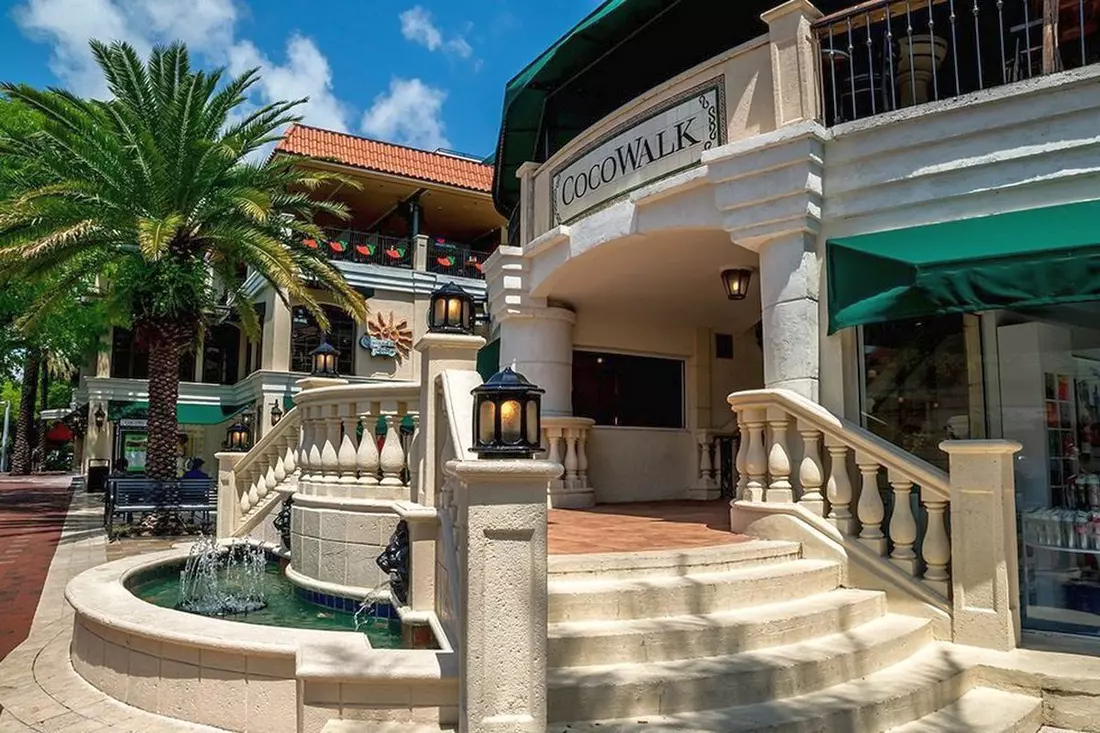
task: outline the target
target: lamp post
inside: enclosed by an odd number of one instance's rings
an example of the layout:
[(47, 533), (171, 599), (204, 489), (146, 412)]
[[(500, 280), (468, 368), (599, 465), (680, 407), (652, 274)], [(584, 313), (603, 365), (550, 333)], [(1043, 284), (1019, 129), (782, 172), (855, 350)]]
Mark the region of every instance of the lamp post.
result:
[(530, 459), (541, 450), (541, 396), (544, 392), (510, 367), (506, 367), (471, 392), (475, 399), (473, 419), (474, 447), (470, 449), (483, 459)]
[(752, 276), (753, 270), (748, 268), (732, 268), (721, 271), (721, 276), (724, 288), (728, 298), (731, 300), (743, 300), (747, 295)]
[(473, 333), (474, 309), (474, 297), (452, 282), (432, 293), (429, 299), (428, 320), (429, 331), (436, 333), (447, 333), (469, 335)]

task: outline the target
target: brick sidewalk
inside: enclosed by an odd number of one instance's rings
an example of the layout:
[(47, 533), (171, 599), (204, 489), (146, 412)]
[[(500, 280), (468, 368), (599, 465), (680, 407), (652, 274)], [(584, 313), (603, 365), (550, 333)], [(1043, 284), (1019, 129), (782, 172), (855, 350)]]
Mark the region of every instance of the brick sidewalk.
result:
[(71, 476), (0, 477), (0, 607), (5, 610), (0, 616), (0, 661), (27, 637), (65, 521), (72, 495)]

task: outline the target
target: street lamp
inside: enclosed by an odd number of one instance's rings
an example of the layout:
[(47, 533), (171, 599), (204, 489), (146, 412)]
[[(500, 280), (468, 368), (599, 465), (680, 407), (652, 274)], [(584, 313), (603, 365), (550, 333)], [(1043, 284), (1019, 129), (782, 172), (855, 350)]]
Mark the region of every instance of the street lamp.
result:
[(475, 444), (471, 450), (484, 459), (521, 458), (531, 459), (541, 448), (541, 396), (544, 392), (510, 367), (506, 367), (471, 392), (475, 399), (473, 421)]

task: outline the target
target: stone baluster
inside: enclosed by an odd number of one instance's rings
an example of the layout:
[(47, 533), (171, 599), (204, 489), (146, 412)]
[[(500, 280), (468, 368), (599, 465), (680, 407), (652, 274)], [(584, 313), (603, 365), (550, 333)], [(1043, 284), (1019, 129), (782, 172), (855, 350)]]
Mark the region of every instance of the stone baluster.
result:
[[(563, 463), (563, 458), (560, 448), (560, 443), (563, 438), (563, 429), (554, 427), (546, 427), (544, 430), (547, 447), (547, 460), (556, 463)], [(560, 474), (559, 476), (550, 481), (550, 489), (556, 489), (563, 487), (563, 478)]]
[(375, 432), (377, 417), (369, 404), (360, 408), (360, 422), (362, 426), (362, 432), (356, 456), (356, 464), (358, 471), (358, 483), (363, 486), (377, 486), (380, 459)]
[(799, 503), (817, 516), (824, 516), (824, 498), (821, 491), (824, 480), (823, 468), (820, 456), (820, 446), (821, 434), (813, 425), (803, 420), (798, 420), (798, 431), (803, 441), (803, 455), (799, 468), (799, 481), (801, 492)]
[(310, 482), (315, 483), (320, 481), (323, 470), (322, 463), (322, 447), (324, 435), (323, 431), (324, 427), (320, 420), (321, 407), (315, 405), (310, 408), (310, 413), (308, 436), (308, 465)]
[(275, 452), (276, 457), (273, 471), (276, 485), (282, 484), (285, 480), (287, 476), (286, 467), (286, 462), (284, 446), (280, 443), (276, 443)]
[(414, 499), (421, 504), (425, 503), (424, 499), (426, 492), (421, 490), (419, 483), (419, 472), (420, 438), (420, 418), (417, 413), (410, 416), (412, 423), (412, 432), (408, 437), (406, 457), (409, 473), (409, 485), (412, 489)]
[(339, 475), (339, 484), (357, 484), (357, 448), (355, 443), (357, 418), (354, 403), (347, 402), (340, 406), (342, 430), (342, 437), (337, 455)]
[(340, 440), (340, 430), (341, 424), (337, 404), (326, 404), (321, 406), (322, 414), (322, 428), (324, 432), (324, 441), (321, 450), (321, 467), (325, 483), (336, 483), (339, 478), (339, 465), (338, 448)]
[(894, 500), (889, 525), (889, 538), (894, 546), (889, 557), (893, 563), (915, 577), (917, 573), (918, 558), (914, 550), (914, 544), (917, 538), (917, 524), (913, 514), (910, 498), (913, 486), (912, 482), (888, 469), (888, 479), (893, 491)]
[(275, 466), (278, 460), (278, 454), (266, 452), (263, 457), (263, 462), (267, 467), (264, 472), (260, 490), (261, 494), (261, 498), (266, 496), (275, 489), (278, 483), (275, 476)]
[(698, 463), (698, 486), (703, 489), (712, 488), (714, 484), (714, 472), (712, 456), (712, 445), (709, 434), (705, 431), (701, 431), (698, 435), (697, 444), (699, 456)]
[(405, 467), (405, 456), (400, 439), (399, 432), (401, 416), (393, 414), (388, 414), (384, 417), (386, 425), (386, 435), (380, 455), (380, 464), (382, 475), (380, 485), (393, 487), (404, 486), (402, 478), (402, 472)]
[(854, 535), (856, 527), (850, 506), (853, 498), (853, 490), (847, 465), (848, 446), (838, 439), (826, 434), (825, 439), (826, 448), (830, 456), (830, 469), (826, 487), (826, 494), (829, 504), (828, 520), (845, 535)]
[(578, 473), (577, 443), (578, 439), (576, 428), (567, 428), (564, 433), (566, 449), (564, 461), (565, 472), (564, 477), (565, 487), (568, 489), (573, 489), (578, 487), (577, 479)]
[(743, 411), (737, 413), (738, 441), (738, 449), (735, 461), (735, 467), (737, 474), (737, 482), (735, 498), (739, 500), (746, 497), (746, 493), (748, 480), (747, 469), (747, 455), (749, 443), (746, 426), (743, 420)]
[(947, 569), (951, 556), (950, 542), (946, 526), (946, 517), (947, 501), (935, 499), (923, 502), (927, 512), (927, 525), (921, 549), (926, 568), (923, 579), (926, 584), (941, 595), (947, 597), (949, 593), (950, 578)]
[(293, 476), (298, 467), (297, 464), (298, 451), (297, 444), (292, 442), (288, 441), (283, 463), (287, 477)]
[(302, 485), (308, 482), (310, 477), (309, 456), (310, 434), (311, 427), (309, 419), (310, 413), (310, 408), (305, 406), (299, 407), (300, 413), (300, 423), (298, 441), (297, 445), (295, 446), (296, 462), (299, 469), (299, 484)]
[(763, 501), (766, 483), (768, 466), (768, 456), (765, 447), (765, 410), (758, 408), (750, 408), (745, 410), (745, 424), (748, 437), (748, 446), (746, 450), (745, 470), (748, 476), (745, 490), (744, 499), (748, 501), (757, 502)]
[(248, 494), (250, 507), (254, 508), (258, 503), (260, 496), (259, 487), (262, 482), (262, 475), (256, 467), (255, 462), (249, 470), (249, 490)]
[(578, 483), (581, 488), (588, 488), (588, 461), (586, 447), (588, 428), (582, 428), (578, 430), (577, 451), (577, 467)]
[(887, 541), (881, 526), (885, 516), (884, 506), (878, 486), (879, 463), (871, 457), (857, 452), (856, 463), (861, 475), (861, 488), (857, 506), (857, 513), (861, 528), (859, 536), (860, 541), (881, 555), (886, 555)]
[(240, 474), (236, 484), (240, 493), (239, 502), (240, 512), (242, 517), (248, 514), (252, 506), (250, 495), (251, 491), (249, 478), (247, 472)]
[(771, 445), (768, 454), (768, 470), (770, 481), (766, 495), (766, 501), (770, 503), (787, 503), (794, 501), (792, 485), (790, 480), (791, 466), (790, 456), (786, 438), (787, 427), (790, 419), (785, 410), (778, 407), (770, 407), (767, 411), (768, 426), (771, 430)]

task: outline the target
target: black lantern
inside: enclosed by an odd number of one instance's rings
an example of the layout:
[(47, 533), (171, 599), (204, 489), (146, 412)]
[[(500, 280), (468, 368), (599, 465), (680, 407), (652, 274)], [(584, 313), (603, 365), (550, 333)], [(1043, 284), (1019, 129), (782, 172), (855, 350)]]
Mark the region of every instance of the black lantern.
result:
[(428, 320), (429, 331), (437, 333), (472, 334), (473, 327), (474, 297), (452, 282), (431, 294), (429, 303)]
[(94, 415), (94, 421), (97, 428), (102, 428), (104, 424), (106, 419), (106, 415), (101, 405), (96, 408)]
[(320, 345), (311, 352), (312, 364), (312, 371), (311, 376), (318, 377), (337, 378), (339, 375), (337, 371), (337, 364), (340, 352), (326, 341), (322, 341)]
[(270, 420), (273, 427), (278, 425), (284, 414), (283, 410), (280, 405), (278, 400), (273, 402), (273, 404), (270, 413)]
[(743, 300), (747, 295), (752, 275), (752, 269), (742, 268), (725, 269), (721, 274), (723, 284), (727, 295), (730, 300)]
[(507, 367), (496, 374), (483, 384), (471, 391), (475, 399), (473, 422), (475, 445), (470, 449), (482, 458), (532, 458), (535, 453), (541, 451), (541, 395), (544, 391), (531, 383), (511, 367)]
[(251, 432), (247, 426), (240, 421), (236, 421), (227, 431), (226, 450), (233, 452), (246, 452), (249, 450), (251, 441)]

